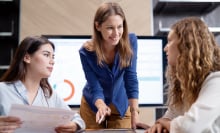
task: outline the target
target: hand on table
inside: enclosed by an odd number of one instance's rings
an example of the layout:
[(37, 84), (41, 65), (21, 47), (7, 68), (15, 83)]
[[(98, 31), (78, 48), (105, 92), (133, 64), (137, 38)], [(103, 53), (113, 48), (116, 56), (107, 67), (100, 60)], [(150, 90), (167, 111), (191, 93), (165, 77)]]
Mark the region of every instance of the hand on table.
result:
[(154, 125), (146, 130), (145, 133), (169, 133), (170, 125), (171, 120), (167, 118), (161, 118), (159, 119), (158, 119)]
[(59, 126), (55, 128), (55, 131), (58, 133), (72, 133), (77, 131), (77, 124), (74, 122), (69, 122), (68, 124), (62, 125)]

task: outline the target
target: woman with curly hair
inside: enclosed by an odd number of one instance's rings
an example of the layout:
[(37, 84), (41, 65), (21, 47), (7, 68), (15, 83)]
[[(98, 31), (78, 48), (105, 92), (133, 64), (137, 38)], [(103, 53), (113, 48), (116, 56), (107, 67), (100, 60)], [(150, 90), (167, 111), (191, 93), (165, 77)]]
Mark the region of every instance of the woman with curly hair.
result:
[(200, 18), (194, 17), (189, 17), (181, 20), (172, 25), (171, 29), (168, 35), (168, 42), (164, 50), (166, 52), (168, 63), (166, 77), (167, 77), (168, 91), (168, 109), (163, 117), (157, 120), (155, 124), (145, 131), (148, 133), (162, 132), (179, 133), (200, 133), (204, 131), (215, 132), (216, 128), (213, 128), (212, 124), (213, 124), (215, 120), (220, 114), (220, 87), (220, 51), (219, 47), (215, 41), (213, 34), (209, 31), (208, 27)]

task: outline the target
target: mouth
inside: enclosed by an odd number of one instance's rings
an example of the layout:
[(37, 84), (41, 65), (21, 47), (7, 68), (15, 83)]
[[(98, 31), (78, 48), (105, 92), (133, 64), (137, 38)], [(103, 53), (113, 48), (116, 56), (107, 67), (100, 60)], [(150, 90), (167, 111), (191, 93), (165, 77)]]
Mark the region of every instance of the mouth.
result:
[(53, 67), (47, 67), (47, 68), (51, 73), (53, 71)]
[(118, 41), (120, 39), (117, 37), (110, 37), (110, 39), (114, 41)]

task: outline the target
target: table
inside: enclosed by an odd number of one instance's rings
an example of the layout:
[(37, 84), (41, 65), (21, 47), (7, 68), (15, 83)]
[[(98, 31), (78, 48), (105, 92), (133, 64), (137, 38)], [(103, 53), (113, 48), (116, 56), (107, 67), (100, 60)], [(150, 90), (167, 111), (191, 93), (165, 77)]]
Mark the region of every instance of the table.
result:
[(145, 130), (143, 129), (135, 129), (137, 130), (129, 129), (87, 129), (85, 130), (79, 131), (76, 133), (144, 133)]

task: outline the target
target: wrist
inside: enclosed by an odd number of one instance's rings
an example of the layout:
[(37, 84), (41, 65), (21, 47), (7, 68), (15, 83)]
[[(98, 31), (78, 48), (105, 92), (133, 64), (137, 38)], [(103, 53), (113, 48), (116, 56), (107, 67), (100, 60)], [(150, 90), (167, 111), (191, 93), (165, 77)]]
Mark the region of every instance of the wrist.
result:
[(130, 112), (132, 113), (137, 112), (139, 114), (140, 113), (139, 109), (134, 107), (130, 107)]
[(102, 99), (97, 99), (95, 103), (96, 108), (98, 109), (106, 106), (106, 105)]

